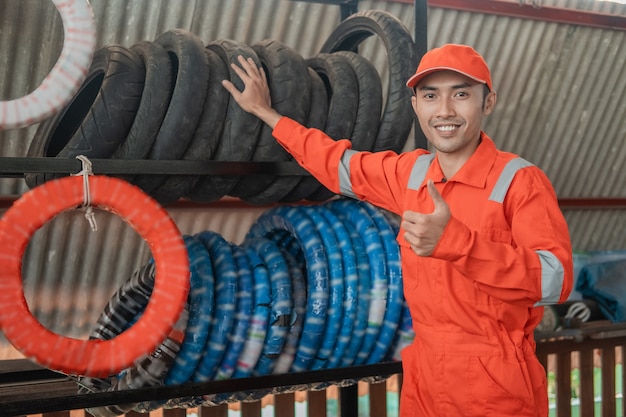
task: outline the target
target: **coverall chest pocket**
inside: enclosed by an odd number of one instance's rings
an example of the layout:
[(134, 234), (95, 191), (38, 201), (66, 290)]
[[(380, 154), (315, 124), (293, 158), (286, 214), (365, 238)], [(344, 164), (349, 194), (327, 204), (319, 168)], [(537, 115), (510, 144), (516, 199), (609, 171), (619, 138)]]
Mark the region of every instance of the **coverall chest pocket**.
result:
[[(501, 300), (491, 296), (481, 289), (477, 283), (481, 281), (481, 276), (475, 277), (467, 277), (458, 281), (459, 297), (466, 301), (475, 305), (493, 305), (502, 304)], [(507, 230), (497, 229), (481, 230), (481, 236), (493, 242), (511, 245), (512, 241), (511, 232)], [(496, 274), (497, 272), (485, 268), (484, 274)], [(506, 276), (500, 277), (504, 280)], [(489, 280), (493, 280), (492, 276)]]

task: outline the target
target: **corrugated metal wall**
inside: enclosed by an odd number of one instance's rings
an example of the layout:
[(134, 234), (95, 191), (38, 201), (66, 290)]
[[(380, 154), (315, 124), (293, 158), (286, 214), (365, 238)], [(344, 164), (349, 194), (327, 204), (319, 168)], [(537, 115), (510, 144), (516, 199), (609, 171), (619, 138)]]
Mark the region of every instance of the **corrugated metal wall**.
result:
[[(626, 32), (430, 7), (428, 19), (429, 47), (451, 42), (470, 43), (483, 54), (491, 66), (499, 100), (495, 113), (487, 121), (485, 129), (502, 148), (517, 152), (546, 170), (561, 197), (623, 197), (626, 193), (625, 175), (619, 162), (626, 156), (624, 145), (626, 136), (625, 101)], [(191, 30), (206, 42), (217, 39), (232, 39), (246, 43), (267, 39), (277, 39), (291, 46), (305, 57), (313, 56), (340, 20), (339, 7), (309, 2), (280, 0), (201, 0), (180, 2), (171, 0), (93, 0), (92, 4), (96, 20), (99, 46), (114, 44), (129, 46), (141, 40), (152, 40), (166, 30), (179, 27)], [(19, 97), (34, 89), (54, 63), (62, 45), (62, 26), (52, 3), (38, 0), (5, 0), (0, 5), (0, 95), (3, 100)], [(0, 154), (4, 156), (24, 156), (34, 132), (34, 127), (0, 133)], [(413, 33), (413, 4), (381, 1), (361, 1), (359, 8), (387, 10), (401, 19)], [(626, 5), (608, 2), (560, 0), (554, 6), (592, 9), (599, 12), (626, 15)], [(365, 53), (376, 63), (385, 79), (384, 49), (372, 39), (371, 46)], [(21, 180), (2, 180), (0, 184), (0, 195), (18, 194), (27, 189)]]
[[(429, 48), (448, 42), (471, 43), (491, 64), (499, 105), (483, 127), (501, 148), (518, 153), (545, 170), (561, 198), (626, 198), (626, 116), (626, 31), (597, 28), (433, 7), (428, 8)], [(98, 217), (100, 231), (92, 233), (78, 211), (61, 215), (36, 233), (24, 257), (24, 280), (29, 303), (42, 322), (65, 334), (85, 334), (109, 296), (150, 254), (138, 235), (115, 216), (101, 212)], [(129, 46), (141, 40), (153, 40), (164, 31), (175, 28), (190, 29), (206, 42), (218, 39), (232, 39), (247, 43), (274, 38), (291, 46), (306, 58), (314, 55), (340, 20), (340, 7), (309, 2), (280, 0), (92, 0), (98, 35), (98, 46), (117, 44)], [(62, 45), (62, 26), (52, 2), (37, 0), (3, 0), (0, 4), (0, 100), (20, 97), (36, 88), (56, 60)], [(576, 210), (565, 210), (575, 250), (626, 249), (625, 210)], [(239, 241), (263, 208), (208, 207), (201, 209), (171, 209), (171, 214), (184, 234), (209, 229), (223, 234), (228, 240)], [(25, 156), (37, 126), (0, 133), (0, 156)], [(626, 5), (607, 2), (548, 0), (535, 4), (626, 16)], [(413, 34), (413, 4), (400, 2), (360, 1), (359, 10), (384, 9), (401, 19)], [(364, 42), (362, 54), (370, 58), (386, 80), (384, 48), (375, 38)], [(0, 195), (19, 195), (27, 189), (22, 179), (0, 179)], [(51, 303), (54, 294), (62, 294), (65, 309)]]

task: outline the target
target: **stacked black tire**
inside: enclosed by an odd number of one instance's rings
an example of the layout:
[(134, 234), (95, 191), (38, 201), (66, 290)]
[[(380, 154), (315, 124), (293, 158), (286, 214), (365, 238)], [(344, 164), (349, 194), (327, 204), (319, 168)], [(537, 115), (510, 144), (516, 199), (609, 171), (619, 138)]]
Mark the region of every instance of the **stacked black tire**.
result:
[[(73, 158), (81, 154), (91, 158), (215, 161), (248, 161), (279, 162), (293, 160), (273, 139), (269, 128), (239, 107), (220, 83), (229, 78), (239, 89), (244, 87), (230, 65), (241, 55), (252, 58), (266, 71), (275, 108), (281, 113), (309, 127), (319, 128), (335, 139), (347, 138), (352, 141), (353, 149), (377, 151), (384, 150), (401, 151), (413, 124), (413, 115), (405, 82), (414, 70), (417, 60), (414, 43), (407, 29), (397, 18), (383, 11), (370, 10), (357, 13), (342, 21), (326, 40), (319, 54), (306, 59), (285, 44), (274, 40), (264, 40), (248, 46), (232, 40), (215, 40), (205, 44), (197, 35), (182, 29), (169, 30), (152, 41), (142, 41), (128, 48), (119, 45), (105, 46), (97, 51), (86, 79), (71, 103), (59, 113), (39, 125), (28, 152), (29, 157)], [(310, 176), (285, 176), (256, 173), (229, 176), (173, 175), (151, 173), (124, 177), (164, 204), (182, 198), (200, 202), (211, 202), (226, 196), (234, 196), (252, 204), (290, 203), (302, 200), (323, 201), (334, 195)], [(389, 78), (385, 95), (379, 72), (371, 62), (357, 52), (360, 42), (373, 35), (378, 36), (384, 43), (387, 52)], [(25, 176), (27, 185), (32, 188), (58, 176), (59, 174), (32, 173)]]

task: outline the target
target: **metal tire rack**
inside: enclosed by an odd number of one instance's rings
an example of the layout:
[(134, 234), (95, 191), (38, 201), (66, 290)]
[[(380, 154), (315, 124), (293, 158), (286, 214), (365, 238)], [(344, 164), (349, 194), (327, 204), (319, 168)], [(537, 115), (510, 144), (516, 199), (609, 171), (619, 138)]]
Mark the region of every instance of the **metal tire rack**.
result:
[[(303, 385), (324, 382), (336, 383), (347, 380), (359, 380), (383, 375), (390, 376), (402, 372), (401, 362), (394, 362), (294, 373), (184, 384), (175, 386), (162, 386), (120, 391), (78, 394), (76, 382), (71, 377), (45, 368), (25, 359), (0, 361), (0, 416), (12, 416), (55, 412), (119, 404), (203, 395), (209, 393), (221, 393)], [(310, 175), (294, 162), (201, 162), (174, 160), (126, 160), (92, 159), (92, 165), (94, 174), (138, 174), (155, 173), (173, 175), (191, 173), (205, 175), (240, 175), (262, 173), (277, 175)], [(21, 177), (27, 172), (68, 173), (81, 171), (81, 163), (78, 159), (0, 157), (0, 177)], [(341, 417), (358, 417), (358, 386), (353, 384), (339, 387)]]
[[(75, 381), (69, 376), (42, 367), (26, 359), (0, 361), (0, 416), (14, 416), (44, 413), (54, 413), (74, 409), (82, 409), (117, 404), (168, 399), (213, 393), (222, 393), (278, 387), (288, 387), (323, 382), (335, 383), (347, 380), (358, 380), (398, 374), (402, 372), (401, 362), (391, 362), (340, 368), (197, 383), (190, 383), (174, 386), (161, 386), (121, 391), (78, 394)], [(294, 162), (223, 162), (219, 161), (201, 162), (174, 160), (126, 160), (92, 159), (93, 174), (146, 174), (155, 173), (173, 175), (182, 175), (192, 173), (198, 175), (250, 175), (262, 173), (276, 175), (307, 175), (309, 174)], [(63, 174), (80, 172), (81, 163), (78, 159), (11, 157), (0, 157), (0, 178), (21, 178), (26, 173), (48, 173)], [(419, 57), (426, 51), (427, 0), (414, 0), (415, 44)], [(347, 417), (358, 416), (358, 386), (354, 384), (339, 387), (340, 415)], [(359, 0), (291, 0), (330, 4), (340, 6), (342, 20), (358, 11)], [(416, 136), (416, 143), (422, 143), (423, 138)]]

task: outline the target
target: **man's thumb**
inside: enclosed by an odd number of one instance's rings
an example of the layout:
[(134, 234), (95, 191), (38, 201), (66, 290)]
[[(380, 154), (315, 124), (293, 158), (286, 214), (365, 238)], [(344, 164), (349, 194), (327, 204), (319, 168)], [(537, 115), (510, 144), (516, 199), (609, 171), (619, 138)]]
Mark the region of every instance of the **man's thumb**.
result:
[(428, 180), (427, 187), (434, 204), (434, 212), (438, 211), (440, 208), (447, 207), (447, 204), (442, 196), (437, 189), (432, 180)]

